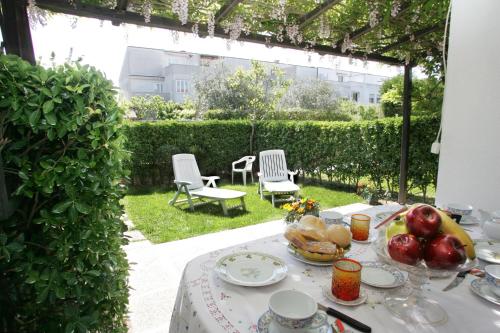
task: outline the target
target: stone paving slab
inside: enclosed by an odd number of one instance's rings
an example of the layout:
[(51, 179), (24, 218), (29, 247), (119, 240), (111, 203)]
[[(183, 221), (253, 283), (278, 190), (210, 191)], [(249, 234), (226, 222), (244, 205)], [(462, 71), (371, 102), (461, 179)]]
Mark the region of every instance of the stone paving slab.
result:
[[(129, 281), (130, 285), (129, 312), (130, 333), (168, 333), (171, 313), (174, 307), (177, 290), (185, 265), (194, 258), (205, 253), (219, 249), (228, 247), (284, 232), (284, 223), (280, 221), (273, 221), (254, 225), (165, 243), (153, 244), (148, 241), (133, 241), (124, 247), (130, 264), (130, 272)], [(344, 214), (366, 209), (371, 207), (365, 204), (353, 204), (332, 209)]]

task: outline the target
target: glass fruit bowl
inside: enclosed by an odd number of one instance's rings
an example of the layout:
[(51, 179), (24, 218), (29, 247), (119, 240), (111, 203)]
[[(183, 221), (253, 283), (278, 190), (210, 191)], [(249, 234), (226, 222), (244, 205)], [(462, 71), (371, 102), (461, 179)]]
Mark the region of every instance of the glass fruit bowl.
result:
[(425, 295), (428, 292), (423, 290), (423, 285), (427, 283), (430, 277), (437, 278), (449, 277), (455, 273), (472, 269), (478, 264), (477, 259), (471, 260), (467, 259), (465, 263), (451, 270), (432, 269), (426, 266), (425, 262), (422, 260), (415, 265), (410, 265), (402, 263), (392, 259), (388, 251), (385, 231), (385, 227), (382, 227), (375, 242), (371, 244), (373, 248), (380, 260), (407, 272), (409, 285), (407, 288), (400, 288), (387, 293), (385, 297), (385, 305), (391, 313), (405, 321), (409, 321), (421, 324), (434, 325), (446, 322), (448, 317), (444, 309), (435, 301)]

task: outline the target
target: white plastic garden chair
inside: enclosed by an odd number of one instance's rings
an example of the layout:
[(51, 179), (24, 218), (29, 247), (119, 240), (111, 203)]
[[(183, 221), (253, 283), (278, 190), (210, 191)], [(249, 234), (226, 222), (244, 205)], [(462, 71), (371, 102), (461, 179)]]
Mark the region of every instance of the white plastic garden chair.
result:
[[(196, 206), (192, 201), (196, 199), (202, 200), (205, 199), (210, 199), (196, 205), (217, 201), (221, 205), (224, 215), (228, 215), (228, 209), (239, 208), (246, 210), (244, 199), (246, 193), (244, 192), (226, 189), (218, 189), (215, 181), (221, 178), (217, 176), (201, 176), (194, 154), (178, 154), (172, 156), (174, 174), (175, 178), (174, 182), (178, 189), (173, 199), (168, 202), (173, 206), (174, 204), (188, 202), (192, 212)], [(225, 200), (240, 198), (240, 204), (235, 206), (228, 207)], [(187, 199), (178, 200), (179, 195), (183, 193), (187, 195)], [(203, 182), (204, 180), (208, 182), (205, 185)]]
[[(246, 179), (247, 173), (250, 173), (251, 177), (252, 183), (254, 182), (253, 173), (253, 163), (257, 157), (253, 156), (245, 156), (238, 160), (233, 162), (232, 165), (232, 184), (234, 184), (234, 173), (240, 173), (242, 174), (243, 182), (244, 186), (246, 186)], [(241, 164), (244, 162), (245, 164), (243, 168), (237, 168), (237, 164)]]
[[(260, 169), (259, 176), (259, 192), (262, 200), (264, 197), (264, 191), (270, 194), (272, 198), (273, 207), (276, 202), (280, 202), (289, 201), (297, 197), (299, 188), (294, 182), (294, 176), (298, 173), (287, 170), (285, 155), (283, 150), (269, 150), (260, 152), (259, 157), (259, 165)], [(277, 196), (282, 196), (287, 194), (289, 197), (285, 199), (278, 199)], [(293, 196), (291, 199), (290, 195)]]

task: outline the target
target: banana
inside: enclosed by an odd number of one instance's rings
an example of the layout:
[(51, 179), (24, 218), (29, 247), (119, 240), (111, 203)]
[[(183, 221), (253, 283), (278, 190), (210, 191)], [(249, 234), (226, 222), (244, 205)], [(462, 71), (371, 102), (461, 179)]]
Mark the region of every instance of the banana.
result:
[(465, 246), (465, 251), (468, 258), (472, 260), (476, 257), (475, 252), (474, 245), (472, 240), (466, 231), (450, 217), (446, 214), (438, 209), (442, 221), (441, 226), (441, 230), (443, 233), (452, 235), (459, 239), (461, 243)]

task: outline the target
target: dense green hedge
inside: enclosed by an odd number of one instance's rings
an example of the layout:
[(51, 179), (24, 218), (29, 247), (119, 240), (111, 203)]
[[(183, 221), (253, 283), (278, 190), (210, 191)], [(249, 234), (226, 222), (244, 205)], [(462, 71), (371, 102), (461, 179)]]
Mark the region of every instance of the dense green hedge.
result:
[(121, 246), (123, 242), (120, 199), (122, 193), (120, 182), (124, 176), (122, 162), (123, 156), (121, 130), (122, 112), (117, 106), (112, 84), (93, 68), (67, 66), (50, 69), (30, 65), (16, 57), (0, 56), (0, 151), (8, 186), (13, 193), (9, 201), (17, 209), (0, 223), (0, 332), (125, 332), (128, 292), (127, 280), (128, 264)]
[[(257, 123), (254, 141), (255, 155), (260, 151), (275, 148), (281, 148), (285, 150), (289, 167), (300, 170), (311, 175), (323, 174), (333, 180), (352, 185), (357, 184), (361, 178), (368, 177), (375, 183), (378, 188), (386, 187), (396, 191), (399, 177), (400, 141), (402, 118), (390, 118), (376, 121), (346, 122), (301, 122), (267, 121)], [(151, 184), (170, 183), (172, 178), (171, 154), (186, 152), (195, 154), (203, 174), (228, 174), (231, 169), (231, 162), (249, 153), (250, 123), (242, 121), (205, 121), (203, 122), (177, 122), (131, 123), (126, 127), (127, 149), (132, 152), (131, 165), (134, 182), (138, 184)], [(409, 181), (410, 185), (425, 190), (428, 185), (436, 182), (437, 168), (437, 157), (428, 152), (439, 125), (436, 118), (412, 118)]]

